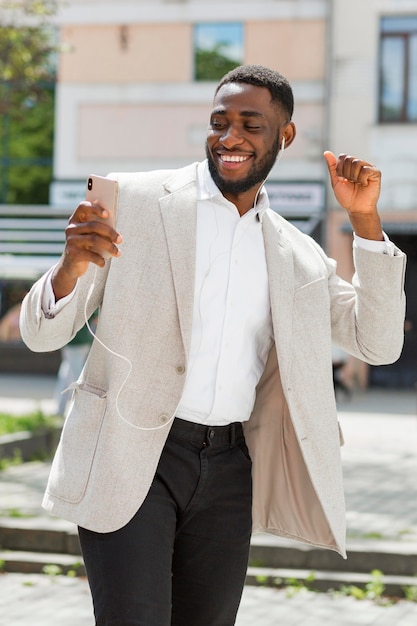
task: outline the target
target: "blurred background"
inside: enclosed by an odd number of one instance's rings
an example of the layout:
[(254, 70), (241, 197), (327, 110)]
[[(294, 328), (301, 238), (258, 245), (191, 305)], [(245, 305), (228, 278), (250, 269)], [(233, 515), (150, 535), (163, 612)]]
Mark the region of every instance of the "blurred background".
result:
[(115, 2), (99, 0), (0, 0), (0, 371), (57, 375), (61, 354), (32, 354), (23, 346), (16, 331), (20, 301), (35, 279), (55, 262), (62, 251), (66, 220), (85, 193), (85, 178), (90, 174), (178, 167), (203, 158), (206, 129), (215, 85), (227, 70), (244, 63), (264, 64), (280, 71), (292, 82), (295, 98), (296, 141), (272, 171), (267, 185), (272, 207), (318, 241), (338, 262), (339, 274), (350, 281), (353, 271), (351, 256), (352, 234), (345, 213), (337, 207), (328, 188), (328, 177), (322, 153), (326, 149), (360, 156), (382, 169), (383, 180), (380, 208), (385, 232), (408, 254), (406, 339), (403, 354), (395, 365), (369, 368), (351, 359), (344, 359), (338, 373), (350, 391), (369, 387), (414, 388), (417, 378), (417, 20), (417, 0), (257, 0), (119, 0)]

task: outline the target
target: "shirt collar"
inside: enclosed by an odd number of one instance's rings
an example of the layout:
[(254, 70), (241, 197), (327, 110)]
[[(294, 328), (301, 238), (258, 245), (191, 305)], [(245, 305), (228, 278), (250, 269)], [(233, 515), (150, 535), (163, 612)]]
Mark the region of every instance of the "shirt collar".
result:
[[(209, 171), (207, 159), (199, 163), (197, 169), (197, 200), (212, 200), (217, 198), (225, 199), (223, 195), (214, 182)], [(269, 200), (267, 192), (264, 185), (263, 185), (258, 195), (256, 206), (253, 210), (261, 222), (262, 216), (269, 206)]]

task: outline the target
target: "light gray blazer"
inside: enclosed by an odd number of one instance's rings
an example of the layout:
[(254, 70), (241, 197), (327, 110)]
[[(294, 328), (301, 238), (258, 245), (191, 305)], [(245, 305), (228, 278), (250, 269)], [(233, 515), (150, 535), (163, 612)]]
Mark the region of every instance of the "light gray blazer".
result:
[[(118, 529), (128, 522), (140, 506), (150, 486), (170, 425), (158, 430), (142, 431), (135, 426), (150, 427), (166, 424), (179, 403), (185, 378), (192, 323), (196, 234), (196, 163), (181, 170), (117, 175), (120, 185), (117, 228), (124, 236), (121, 257), (108, 262), (97, 274), (95, 286), (87, 306), (88, 316), (101, 306), (97, 335), (110, 348), (132, 362), (132, 371), (127, 380), (128, 362), (108, 352), (95, 339), (80, 380), (74, 384), (73, 398), (53, 464), (44, 500), (46, 510), (100, 533)], [(345, 556), (345, 515), (338, 425), (332, 380), (331, 339), (348, 352), (372, 364), (391, 363), (398, 358), (402, 348), (405, 304), (403, 289), (405, 257), (397, 248), (395, 257), (356, 249), (353, 286), (337, 277), (334, 264), (316, 243), (274, 212), (267, 209), (262, 222), (268, 270), (275, 343), (258, 387), (254, 411), (244, 428), (253, 463), (254, 500), (253, 505), (253, 528), (336, 550)], [(94, 275), (93, 266), (79, 281), (74, 299), (53, 319), (46, 319), (40, 307), (45, 277), (40, 278), (25, 299), (21, 315), (21, 330), (23, 339), (33, 351), (55, 350), (66, 344), (84, 323), (84, 303)]]

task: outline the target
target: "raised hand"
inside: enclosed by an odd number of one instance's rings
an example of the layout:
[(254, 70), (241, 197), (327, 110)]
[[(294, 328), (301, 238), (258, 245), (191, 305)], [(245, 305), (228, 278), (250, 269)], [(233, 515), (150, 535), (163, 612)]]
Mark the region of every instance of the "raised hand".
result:
[(347, 212), (353, 228), (357, 235), (369, 239), (383, 240), (382, 229), (377, 207), (381, 185), (381, 172), (371, 164), (358, 158), (342, 154), (337, 158), (331, 151), (326, 151), (324, 155), (328, 168), (332, 187), (336, 198), (339, 203)]

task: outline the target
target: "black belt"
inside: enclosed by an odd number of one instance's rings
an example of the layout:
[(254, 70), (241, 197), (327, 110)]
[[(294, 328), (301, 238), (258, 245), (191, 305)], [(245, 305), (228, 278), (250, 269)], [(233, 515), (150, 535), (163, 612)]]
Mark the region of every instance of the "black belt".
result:
[(244, 439), (242, 423), (236, 422), (223, 426), (211, 426), (188, 421), (176, 417), (173, 422), (172, 426), (170, 430), (170, 435), (180, 438), (199, 445), (221, 446), (228, 445), (232, 446), (240, 440)]

